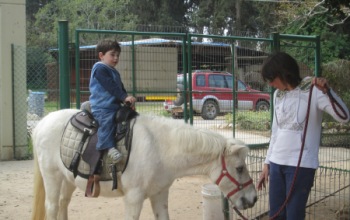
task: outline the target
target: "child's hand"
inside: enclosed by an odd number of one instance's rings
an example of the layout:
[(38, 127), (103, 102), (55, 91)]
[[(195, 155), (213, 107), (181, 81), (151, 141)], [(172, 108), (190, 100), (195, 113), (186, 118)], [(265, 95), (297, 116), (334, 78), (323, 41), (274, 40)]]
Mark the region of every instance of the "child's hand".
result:
[(132, 107), (136, 101), (136, 98), (132, 96), (127, 96), (124, 101), (124, 103), (125, 103), (129, 102), (131, 105)]

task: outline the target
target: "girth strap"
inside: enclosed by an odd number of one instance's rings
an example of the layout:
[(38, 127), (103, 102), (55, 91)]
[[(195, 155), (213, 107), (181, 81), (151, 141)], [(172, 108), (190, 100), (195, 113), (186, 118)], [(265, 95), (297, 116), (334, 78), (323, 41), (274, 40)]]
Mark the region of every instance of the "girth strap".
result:
[(76, 151), (74, 156), (69, 167), (69, 170), (73, 172), (74, 178), (76, 178), (78, 171), (78, 167), (80, 160), (83, 147), (87, 139), (90, 135), (92, 131), (90, 129), (84, 128), (84, 131), (82, 139), (79, 144), (77, 151)]
[(115, 164), (112, 164), (111, 167), (112, 178), (113, 180), (112, 191), (116, 189), (117, 189), (117, 169)]

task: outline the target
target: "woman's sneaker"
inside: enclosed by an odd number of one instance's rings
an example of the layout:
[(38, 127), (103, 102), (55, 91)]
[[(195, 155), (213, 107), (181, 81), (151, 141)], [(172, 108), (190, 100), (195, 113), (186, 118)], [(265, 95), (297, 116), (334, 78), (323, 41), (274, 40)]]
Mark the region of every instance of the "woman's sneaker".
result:
[(108, 151), (108, 155), (109, 157), (112, 161), (112, 163), (116, 164), (121, 161), (121, 160), (123, 156), (117, 149), (113, 147), (114, 148), (110, 148)]

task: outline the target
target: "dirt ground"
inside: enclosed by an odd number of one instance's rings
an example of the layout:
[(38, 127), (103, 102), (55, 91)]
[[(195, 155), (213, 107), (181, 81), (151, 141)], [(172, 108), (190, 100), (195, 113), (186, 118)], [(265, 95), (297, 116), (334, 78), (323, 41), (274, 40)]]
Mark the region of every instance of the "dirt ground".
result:
[[(0, 220), (23, 220), (30, 219), (31, 215), (31, 211), (33, 194), (33, 160), (15, 161), (0, 162)], [(183, 220), (187, 219), (196, 220), (202, 219), (202, 194), (201, 192), (203, 184), (210, 182), (204, 177), (196, 176), (177, 179), (170, 189), (169, 207), (170, 219), (175, 220)], [(97, 219), (101, 220), (118, 219), (124, 219), (124, 206), (122, 197), (114, 198), (88, 198), (84, 197), (84, 191), (76, 190), (73, 195), (71, 203), (69, 207), (69, 215), (70, 219), (77, 220), (81, 219), (88, 220), (92, 220)], [(145, 200), (140, 219), (145, 220), (154, 219), (149, 200)]]
[[(33, 160), (26, 160), (24, 161), (12, 161), (0, 162), (0, 220), (23, 220), (30, 219), (33, 195)], [(210, 182), (206, 177), (196, 176), (180, 178), (176, 180), (170, 189), (169, 202), (169, 212), (171, 220), (197, 220), (208, 219), (203, 217), (204, 212), (202, 190), (203, 185)], [(114, 198), (88, 198), (84, 197), (84, 192), (77, 189), (73, 194), (72, 201), (69, 207), (69, 218), (75, 220), (96, 220), (124, 219), (124, 206), (122, 197)], [(326, 200), (313, 206), (312, 210), (308, 209), (307, 220), (326, 220), (331, 219), (350, 220), (350, 206), (342, 207), (343, 203), (336, 197), (331, 197)], [(145, 200), (140, 219), (143, 220), (150, 220), (154, 219), (149, 200)], [(261, 208), (261, 203), (266, 203), (266, 198), (260, 198), (256, 206)], [(239, 220), (240, 218), (234, 215), (232, 219)], [(259, 220), (268, 219), (265, 217)]]

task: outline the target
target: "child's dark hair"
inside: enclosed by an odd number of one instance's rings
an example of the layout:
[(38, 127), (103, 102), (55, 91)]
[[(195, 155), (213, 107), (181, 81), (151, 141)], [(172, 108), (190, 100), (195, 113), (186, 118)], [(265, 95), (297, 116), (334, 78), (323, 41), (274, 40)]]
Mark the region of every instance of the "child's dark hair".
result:
[(261, 73), (264, 80), (265, 81), (273, 81), (277, 76), (282, 82), (287, 83), (293, 87), (295, 87), (299, 85), (301, 81), (302, 80), (300, 76), (299, 67), (296, 60), (291, 56), (288, 54), (284, 52), (276, 52), (272, 54), (264, 61), (262, 68), (262, 72)]
[(97, 55), (99, 52), (103, 52), (101, 53), (104, 54), (109, 51), (112, 50), (114, 50), (120, 53), (121, 52), (121, 48), (119, 43), (115, 40), (108, 39), (104, 39), (97, 44), (96, 49)]

